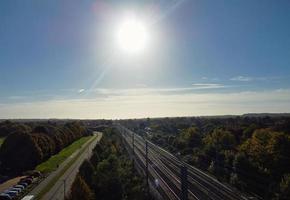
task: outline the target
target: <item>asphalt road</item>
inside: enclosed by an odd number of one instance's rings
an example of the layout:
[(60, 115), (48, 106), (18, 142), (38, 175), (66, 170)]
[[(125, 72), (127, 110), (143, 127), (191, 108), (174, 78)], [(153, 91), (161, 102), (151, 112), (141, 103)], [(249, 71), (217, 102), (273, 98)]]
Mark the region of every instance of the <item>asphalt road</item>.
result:
[[(66, 165), (81, 151), (85, 148), (86, 149), (77, 159), (66, 171), (54, 184), (54, 186), (40, 199), (47, 200), (64, 200), (64, 196), (69, 194), (71, 186), (78, 172), (78, 170), (83, 161), (88, 158), (92, 156), (92, 151), (96, 144), (98, 143), (102, 136), (102, 133), (98, 132), (95, 132), (96, 136), (85, 143), (80, 149), (75, 152), (61, 164), (57, 170), (53, 172), (44, 180), (29, 193), (29, 195), (32, 195), (37, 196), (56, 175), (65, 168)], [(93, 140), (93, 141), (88, 147), (88, 143)]]
[[(160, 147), (148, 141), (148, 160), (149, 180), (154, 183), (158, 179), (158, 186), (156, 186), (161, 196), (165, 199), (181, 199), (181, 175), (180, 170), (182, 165), (186, 166), (188, 174), (187, 176), (188, 194), (189, 199), (201, 200), (205, 199), (220, 200), (242, 200), (247, 198), (233, 188), (218, 181), (218, 180), (204, 172), (194, 167), (182, 162), (176, 157)], [(135, 160), (138, 166), (139, 166), (145, 170), (145, 140), (137, 134), (134, 134), (134, 148)], [(119, 129), (128, 145), (133, 149), (133, 132), (126, 128), (118, 124), (117, 127)]]

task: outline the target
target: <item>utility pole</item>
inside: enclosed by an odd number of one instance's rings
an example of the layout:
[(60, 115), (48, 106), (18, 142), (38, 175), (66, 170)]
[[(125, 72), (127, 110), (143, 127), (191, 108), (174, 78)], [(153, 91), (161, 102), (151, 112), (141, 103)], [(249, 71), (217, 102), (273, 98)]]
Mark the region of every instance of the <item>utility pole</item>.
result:
[(66, 192), (66, 186), (65, 188), (66, 184), (66, 180), (64, 179), (63, 179), (64, 191), (64, 198), (65, 200)]
[(89, 159), (89, 155), (90, 145), (87, 150), (87, 159)]
[(134, 152), (134, 140), (135, 134), (136, 133), (132, 132), (132, 145), (133, 157), (135, 153)]
[(181, 169), (181, 195), (181, 200), (188, 200), (188, 189), (187, 174), (187, 168), (182, 162)]

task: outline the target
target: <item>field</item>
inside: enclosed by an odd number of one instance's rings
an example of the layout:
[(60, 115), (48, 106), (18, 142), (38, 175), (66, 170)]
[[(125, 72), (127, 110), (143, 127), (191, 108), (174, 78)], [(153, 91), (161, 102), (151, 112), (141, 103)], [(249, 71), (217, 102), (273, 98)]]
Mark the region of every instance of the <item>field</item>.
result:
[(36, 170), (38, 170), (42, 172), (43, 173), (48, 173), (53, 171), (67, 158), (74, 153), (77, 149), (81, 148), (82, 145), (89, 140), (92, 136), (86, 136), (88, 137), (83, 137), (78, 140), (74, 142), (70, 145), (65, 148), (57, 154), (53, 156), (49, 159), (46, 161), (40, 164), (36, 167)]

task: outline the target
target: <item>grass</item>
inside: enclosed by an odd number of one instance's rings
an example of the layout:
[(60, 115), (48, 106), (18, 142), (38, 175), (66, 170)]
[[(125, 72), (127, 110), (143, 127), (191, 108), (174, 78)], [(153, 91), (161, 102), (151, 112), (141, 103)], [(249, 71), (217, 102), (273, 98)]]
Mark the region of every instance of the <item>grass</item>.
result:
[[(49, 183), (41, 190), (39, 194), (36, 195), (36, 198), (37, 200), (42, 198), (54, 185), (57, 181), (71, 166), (79, 157), (86, 149), (87, 148), (83, 148), (73, 159), (69, 161), (65, 167), (56, 175), (55, 175)], [(92, 139), (86, 146), (90, 145), (94, 140)], [(93, 137), (97, 137), (95, 136), (90, 136), (90, 138)]]
[(51, 157), (46, 161), (40, 164), (35, 169), (43, 173), (48, 173), (53, 171), (57, 169), (60, 164), (70, 156), (85, 143), (91, 138), (93, 137), (91, 136), (86, 136), (88, 137), (83, 137), (78, 140), (74, 142), (70, 145), (65, 148), (57, 154)]
[(3, 143), (5, 139), (5, 137), (0, 137), (0, 148)]

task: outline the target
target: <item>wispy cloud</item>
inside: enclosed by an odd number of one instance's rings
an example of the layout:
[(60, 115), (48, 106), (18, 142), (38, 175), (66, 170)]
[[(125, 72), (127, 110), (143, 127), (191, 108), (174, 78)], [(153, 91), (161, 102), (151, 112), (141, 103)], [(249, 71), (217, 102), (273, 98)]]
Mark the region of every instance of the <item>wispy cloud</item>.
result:
[(9, 96), (8, 99), (11, 100), (22, 100), (27, 98), (27, 96)]
[(42, 101), (26, 103), (6, 104), (0, 104), (0, 118), (123, 118), (150, 117), (179, 116), (206, 115), (239, 114), (251, 112), (290, 112), (290, 89), (277, 89), (279, 90), (257, 91), (229, 92), (210, 92), (196, 93), (189, 91), (182, 93), (177, 93), (169, 95), (166, 93), (157, 93), (152, 90), (145, 93), (134, 93), (122, 90), (116, 95), (111, 95), (100, 98), (67, 99), (57, 100)]
[(230, 78), (230, 80), (235, 81), (247, 82), (252, 81), (264, 81), (273, 80), (277, 80), (281, 78), (282, 77), (258, 77), (242, 76), (238, 76)]
[(213, 83), (194, 83), (193, 85), (192, 83), (193, 89), (212, 89), (223, 88), (227, 87), (225, 85)]
[(85, 89), (82, 89), (78, 90), (78, 93), (82, 93), (86, 90)]
[(204, 90), (215, 89), (219, 89), (223, 88), (230, 87), (225, 85), (220, 84), (208, 83), (193, 83), (191, 87), (163, 88), (146, 88), (148, 87), (143, 88), (139, 88), (121, 89), (100, 88), (95, 89), (91, 91), (92, 95), (94, 93), (97, 95), (115, 96), (118, 95), (128, 95), (132, 96), (136, 95), (157, 94), (168, 94), (173, 95), (177, 93), (192, 93), (198, 90), (202, 92)]
[(214, 81), (219, 81), (220, 79), (216, 77), (212, 78), (210, 78), (205, 76), (200, 78), (203, 80)]
[(243, 81), (248, 82), (246, 81), (251, 81), (254, 79), (252, 77), (239, 76), (235, 77), (234, 77), (229, 80), (236, 81)]

